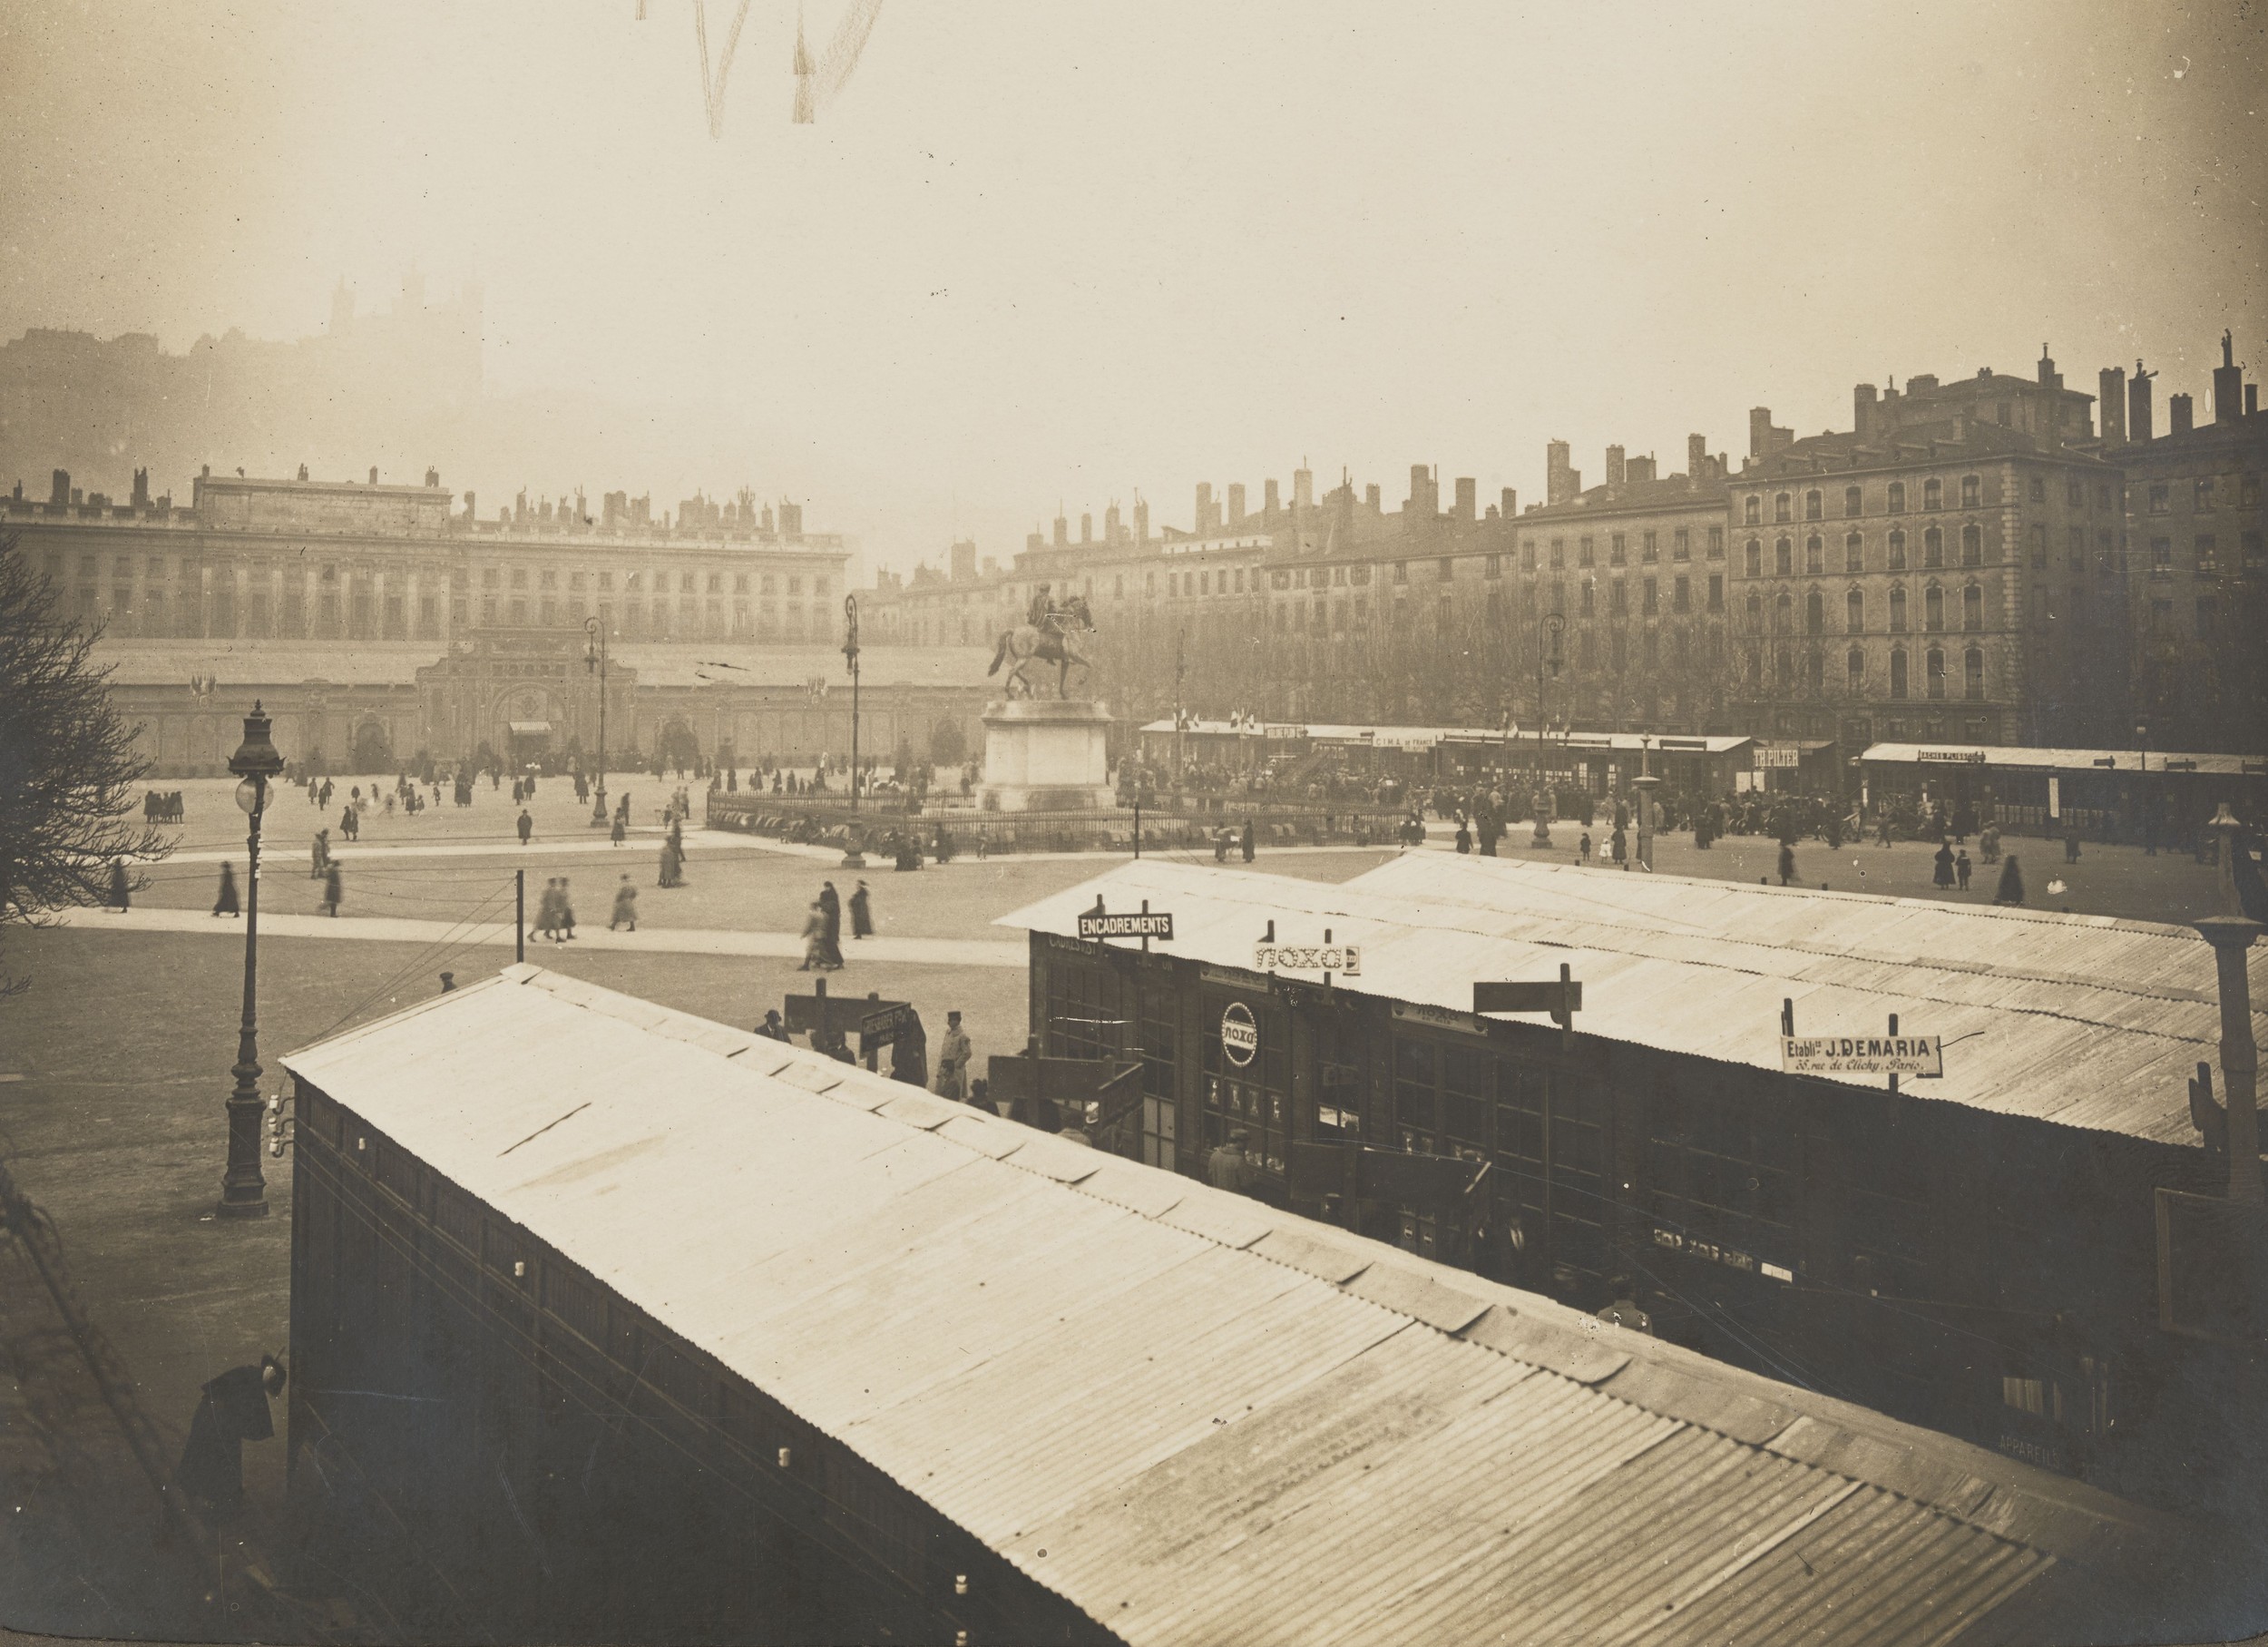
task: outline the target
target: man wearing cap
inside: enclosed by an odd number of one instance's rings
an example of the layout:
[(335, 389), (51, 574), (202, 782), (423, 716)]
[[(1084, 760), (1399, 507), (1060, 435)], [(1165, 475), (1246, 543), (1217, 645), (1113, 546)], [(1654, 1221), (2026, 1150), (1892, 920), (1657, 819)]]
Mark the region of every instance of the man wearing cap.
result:
[(967, 1100), (967, 1068), (973, 1053), (970, 1041), (963, 1028), (961, 1011), (948, 1011), (946, 1030), (939, 1046), (934, 1088), (935, 1093), (960, 1103)]

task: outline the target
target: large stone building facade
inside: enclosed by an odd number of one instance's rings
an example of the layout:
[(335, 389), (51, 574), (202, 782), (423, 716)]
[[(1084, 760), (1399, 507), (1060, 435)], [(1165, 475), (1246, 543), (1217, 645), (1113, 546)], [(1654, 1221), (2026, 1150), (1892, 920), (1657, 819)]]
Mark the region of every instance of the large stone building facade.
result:
[(1563, 441), (1549, 445), (1545, 500), (1521, 510), (1510, 488), (1481, 511), (1473, 481), (1459, 478), (1445, 506), (1434, 472), (1420, 465), (1398, 509), (1349, 481), (1317, 499), (1303, 466), (1286, 504), (1271, 480), (1258, 511), (1198, 486), (1189, 530), (1137, 524), (1033, 535), (1006, 569), (958, 544), (949, 571), (885, 582), (874, 616), (878, 631), (912, 645), (983, 642), (1020, 617), (1039, 583), (1087, 596), (1100, 627), (1097, 691), (1125, 715), (1246, 711), (1276, 721), (1573, 724), (1593, 730), (1740, 735), (1810, 745), (1827, 771), (1882, 738), (2130, 748), (2138, 724), (2154, 746), (2258, 752), (2268, 719), (2261, 475), (2268, 467), (2268, 424), (2224, 350), (2210, 426), (2192, 426), (2186, 397), (2175, 397), (2173, 432), (2153, 436), (2146, 378), (2104, 372), (2099, 427), (2095, 397), (2067, 387), (2045, 352), (2034, 371), (1855, 387), (1851, 428), (1799, 439), (1756, 407), (1738, 467), (1693, 435), (1682, 474), (1609, 446), (1602, 483), (1586, 488)]
[[(390, 770), (426, 756), (439, 761), (598, 759), (598, 666), (586, 625), (595, 619), (607, 636), (608, 749), (616, 760), (807, 760), (850, 750), (852, 706), (841, 645), (848, 544), (839, 534), (805, 533), (798, 505), (690, 500), (664, 520), (617, 493), (593, 515), (578, 505), (515, 505), (481, 520), (429, 475), (420, 486), (200, 475), (189, 507), (140, 494), (122, 504), (74, 495), (60, 472), (45, 502), (10, 497), (0, 509), (0, 536), (48, 577), (68, 614), (103, 630), (99, 656), (112, 670), (112, 689), (160, 774), (216, 773), (233, 749), (237, 717), (258, 694), (276, 719), (275, 741), (288, 758), (344, 771)], [(984, 652), (881, 647), (862, 655), (861, 751), (953, 760), (978, 741)]]

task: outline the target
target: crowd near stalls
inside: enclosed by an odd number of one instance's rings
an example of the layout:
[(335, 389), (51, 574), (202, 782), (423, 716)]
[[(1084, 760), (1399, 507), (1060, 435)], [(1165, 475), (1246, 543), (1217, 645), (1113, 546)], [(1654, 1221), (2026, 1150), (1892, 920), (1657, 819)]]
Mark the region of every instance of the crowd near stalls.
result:
[[(2221, 1035), (2214, 953), (2187, 927), (1633, 874), (1432, 851), (1403, 854), (1342, 886), (1158, 861), (1129, 864), (1002, 919), (1031, 933), (1032, 1031), (1048, 1054), (1139, 1062), (1141, 1098), (1091, 1126), (1096, 1144), (1589, 1309), (1627, 1308), (1677, 1341), (2058, 1469), (2171, 1504), (2224, 1504), (2263, 1524), (2258, 1431), (2216, 1427), (2251, 1365), (2225, 1326), (2189, 1318), (2197, 1276), (2167, 1212), (2223, 1193), (2233, 1173), (2190, 1083)], [(1786, 1035), (1877, 1038), (1926, 1036), (1937, 1064), (1906, 1075), (1787, 1067)], [(1170, 934), (1135, 942), (1081, 938), (1082, 917), (1139, 909), (1170, 919)], [(1477, 988), (1503, 984), (1527, 993), (1526, 1016), (1480, 1014)], [(2268, 956), (2253, 953), (2253, 1002), (2267, 1000)]]

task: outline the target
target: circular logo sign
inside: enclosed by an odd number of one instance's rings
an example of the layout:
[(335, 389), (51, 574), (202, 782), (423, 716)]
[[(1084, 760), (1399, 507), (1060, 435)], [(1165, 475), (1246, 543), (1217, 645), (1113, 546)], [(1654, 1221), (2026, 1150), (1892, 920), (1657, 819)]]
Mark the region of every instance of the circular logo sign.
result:
[(1229, 1062), (1240, 1068), (1250, 1065), (1256, 1053), (1259, 1040), (1256, 1020), (1250, 1009), (1241, 1002), (1231, 1002), (1223, 1012), (1220, 1027), (1220, 1034), (1224, 1053)]

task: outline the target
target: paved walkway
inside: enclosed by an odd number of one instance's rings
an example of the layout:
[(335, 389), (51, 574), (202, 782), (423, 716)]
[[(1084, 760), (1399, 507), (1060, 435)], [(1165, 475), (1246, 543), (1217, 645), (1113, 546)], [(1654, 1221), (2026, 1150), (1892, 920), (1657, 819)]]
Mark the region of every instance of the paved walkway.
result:
[[(261, 936), (415, 944), (454, 950), (476, 946), (512, 946), (514, 938), (512, 920), (474, 923), (396, 918), (263, 914)], [(580, 950), (801, 959), (804, 943), (797, 933), (650, 926), (616, 932), (585, 923), (571, 943)], [(1028, 964), (1028, 946), (1022, 941), (876, 936), (845, 942), (846, 952), (867, 961), (1021, 969)], [(230, 936), (241, 935), (241, 923), (191, 909), (133, 908), (122, 914), (104, 909), (83, 909), (60, 913), (56, 922), (95, 931), (191, 933)], [(550, 941), (530, 936), (527, 946), (532, 954), (552, 947)]]

